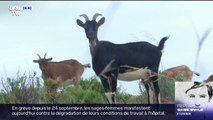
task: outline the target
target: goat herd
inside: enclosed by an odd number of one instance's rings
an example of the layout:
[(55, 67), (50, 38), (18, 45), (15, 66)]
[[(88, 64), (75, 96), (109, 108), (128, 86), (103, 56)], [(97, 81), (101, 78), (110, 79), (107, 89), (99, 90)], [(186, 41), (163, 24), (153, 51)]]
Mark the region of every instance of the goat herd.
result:
[[(166, 41), (169, 37), (163, 37), (159, 42), (158, 46), (156, 46), (144, 41), (140, 42), (134, 42), (122, 44), (115, 44), (111, 42), (107, 41), (99, 41), (98, 37), (98, 28), (105, 22), (105, 18), (103, 17), (98, 21), (96, 21), (97, 16), (103, 16), (97, 12), (90, 21), (89, 18), (86, 14), (79, 15), (85, 19), (85, 23), (78, 19), (76, 20), (77, 24), (85, 30), (86, 36), (89, 41), (90, 52), (92, 57), (92, 67), (95, 73), (100, 79), (104, 88), (107, 99), (110, 104), (116, 103), (116, 97), (117, 79), (121, 80), (130, 81), (137, 80), (141, 79), (145, 86), (147, 93), (148, 97), (148, 103), (153, 103), (160, 104), (160, 89), (157, 81), (158, 77), (158, 72), (163, 48)], [(38, 54), (39, 60), (33, 60), (34, 63), (38, 63), (39, 67), (42, 72), (42, 78), (45, 80), (51, 79), (62, 83), (67, 82), (73, 83), (75, 87), (80, 88), (80, 78), (85, 68), (90, 68), (90, 64), (82, 64), (77, 61), (73, 59), (56, 62), (50, 62), (53, 58), (46, 58), (46, 53), (42, 59)], [(173, 68), (164, 71), (165, 76), (169, 77), (174, 79), (177, 74), (180, 73), (183, 75), (186, 80), (191, 80), (193, 74), (199, 75), (199, 73), (190, 70), (187, 66), (184, 65)], [(213, 75), (209, 79), (213, 80)]]

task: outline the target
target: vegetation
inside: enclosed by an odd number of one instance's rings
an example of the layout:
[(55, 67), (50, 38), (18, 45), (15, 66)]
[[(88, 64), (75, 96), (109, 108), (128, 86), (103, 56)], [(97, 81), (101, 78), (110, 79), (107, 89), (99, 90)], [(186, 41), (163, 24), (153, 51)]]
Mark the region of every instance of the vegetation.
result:
[[(104, 104), (108, 103), (106, 97), (104, 93), (103, 87), (102, 85), (96, 77), (92, 77), (88, 79), (82, 79), (81, 82), (81, 88), (79, 89), (67, 84), (61, 86), (61, 92), (54, 92), (56, 93), (47, 92), (46, 87), (41, 84), (42, 79), (36, 76), (36, 73), (33, 73), (33, 74), (18, 76), (16, 78), (12, 78), (2, 79), (3, 90), (1, 91), (0, 96), (0, 104)], [(118, 86), (117, 95), (117, 103), (120, 104), (141, 104), (141, 97), (139, 96), (134, 96), (124, 92), (123, 93), (119, 87)], [(50, 85), (50, 84), (54, 85), (56, 83), (51, 83), (51, 81), (47, 81), (49, 82), (43, 82), (46, 84)]]
[[(169, 79), (166, 77), (161, 73), (158, 75), (160, 76), (158, 80), (159, 85), (161, 90), (161, 95), (162, 103), (170, 104), (174, 104), (175, 98), (175, 89), (174, 91), (175, 87), (175, 81), (173, 79)], [(181, 79), (182, 78), (178, 76), (181, 76), (179, 75), (176, 77)]]
[(7, 78), (6, 80), (2, 79), (3, 90), (2, 91), (0, 94), (0, 103), (7, 104), (14, 104), (12, 103), (20, 104), (24, 104), (39, 103), (40, 97), (40, 92), (41, 86), (38, 76), (37, 78), (35, 72), (32, 76), (31, 74), (28, 76), (24, 75), (20, 77), (21, 76), (17, 76), (17, 78)]
[[(48, 91), (46, 87), (44, 86), (42, 81), (43, 81), (40, 77), (36, 76), (36, 73), (31, 74), (27, 75), (25, 74), (21, 76), (17, 76), (16, 78), (9, 78), (3, 79), (1, 80), (3, 87), (3, 89), (0, 94), (0, 104), (108, 104), (107, 99), (104, 93), (104, 90), (102, 85), (100, 81), (94, 76), (88, 79), (82, 79), (81, 82), (81, 88), (79, 89), (71, 85), (65, 84), (60, 87), (60, 92), (52, 92)], [(142, 91), (141, 83), (139, 87), (141, 90), (140, 95), (132, 95), (122, 91), (120, 87), (117, 88), (116, 99), (117, 97), (117, 103), (120, 104), (146, 104), (147, 102), (147, 94), (144, 89)], [(166, 78), (160, 77), (158, 81), (160, 86), (161, 92), (162, 103), (174, 103), (174, 81), (165, 79)], [(53, 81), (45, 81), (44, 84), (51, 85), (53, 85), (57, 84)]]

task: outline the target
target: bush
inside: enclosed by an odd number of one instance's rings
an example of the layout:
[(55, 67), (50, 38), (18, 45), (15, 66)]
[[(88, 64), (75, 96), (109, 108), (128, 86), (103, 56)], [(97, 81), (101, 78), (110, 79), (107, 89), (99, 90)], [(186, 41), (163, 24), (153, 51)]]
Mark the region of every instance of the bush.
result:
[(0, 103), (18, 104), (25, 104), (38, 103), (39, 101), (40, 91), (39, 93), (40, 87), (41, 87), (38, 76), (37, 78), (35, 72), (33, 75), (29, 74), (29, 76), (26, 76), (26, 74), (20, 77), (21, 76), (17, 76), (17, 78), (7, 78), (6, 80), (2, 79), (2, 83), (3, 87), (2, 93), (0, 95), (2, 99), (1, 99)]
[(175, 89), (174, 91), (175, 87), (175, 81), (171, 79), (166, 78), (168, 77), (163, 77), (165, 76), (161, 73), (160, 74), (158, 81), (160, 87), (161, 93), (162, 103), (174, 103), (175, 97)]
[[(37, 74), (35, 73), (27, 75), (25, 74), (21, 76), (17, 75), (17, 77), (15, 78), (10, 78), (2, 79), (3, 88), (4, 88), (0, 94), (0, 104), (108, 104), (107, 98), (106, 98), (103, 86), (101, 82), (94, 76), (87, 79), (82, 79), (80, 85), (81, 83), (81, 88), (79, 89), (67, 84), (66, 84), (62, 86), (63, 88), (62, 92), (53, 92), (48, 91), (46, 87), (40, 83), (41, 79), (35, 75)], [(144, 100), (147, 100), (143, 93), (143, 95), (141, 95), (135, 96), (122, 91), (118, 86), (116, 94), (117, 102), (119, 104), (138, 104), (145, 103)], [(51, 84), (51, 81), (44, 81), (44, 84)]]
[(103, 88), (101, 84), (97, 79), (96, 77), (92, 77), (88, 79), (82, 79), (81, 82), (81, 88), (79, 89), (74, 87), (67, 84), (63, 85), (63, 89), (61, 93), (51, 94), (50, 96), (50, 93), (47, 93), (47, 96), (49, 96), (47, 103), (52, 104), (56, 103), (59, 104), (102, 104), (107, 103), (104, 93), (104, 92)]

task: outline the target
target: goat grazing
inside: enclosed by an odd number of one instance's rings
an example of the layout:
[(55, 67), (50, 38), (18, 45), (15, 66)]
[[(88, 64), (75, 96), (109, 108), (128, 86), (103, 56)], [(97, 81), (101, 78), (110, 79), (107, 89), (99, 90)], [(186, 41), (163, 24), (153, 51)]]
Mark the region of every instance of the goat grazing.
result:
[[(139, 78), (143, 78), (139, 72), (135, 70), (124, 66), (129, 66), (139, 68), (144, 68), (139, 70), (144, 70), (148, 72), (150, 70), (158, 74), (159, 63), (160, 65), (161, 55), (162, 55), (161, 50), (163, 50), (165, 41), (169, 38), (167, 37), (162, 38), (158, 46), (155, 46), (147, 42), (137, 42), (122, 44), (116, 44), (106, 41), (99, 41), (97, 35), (99, 27), (105, 22), (105, 18), (103, 16), (97, 23), (96, 20), (97, 17), (103, 15), (96, 13), (91, 21), (86, 14), (79, 15), (85, 18), (86, 22), (85, 23), (78, 19), (76, 21), (79, 26), (84, 28), (87, 37), (89, 41), (90, 47), (90, 51), (92, 58), (92, 62), (93, 70), (95, 71), (96, 75), (100, 77), (103, 86), (109, 103), (116, 103), (116, 97), (117, 79), (121, 79), (129, 81), (133, 80), (137, 80)], [(156, 103), (159, 104), (160, 102), (160, 91), (159, 87), (158, 82), (154, 82), (159, 77), (156, 75), (149, 78), (152, 81), (149, 83), (153, 84), (155, 93), (151, 97), (149, 94), (152, 89), (149, 86), (149, 84), (144, 84), (147, 90), (148, 96), (148, 102), (149, 104), (153, 97), (156, 97)], [(136, 74), (132, 74), (136, 71)]]
[(200, 74), (196, 72), (191, 70), (188, 66), (184, 65), (180, 65), (180, 66), (173, 67), (163, 71), (162, 73), (169, 78), (176, 79), (177, 75), (181, 75), (182, 76), (181, 81), (192, 81), (192, 77), (194, 73), (195, 75), (199, 76)]
[[(38, 60), (33, 60), (34, 63), (38, 63), (39, 65), (39, 67), (42, 72), (42, 78), (45, 80), (54, 80), (56, 82), (62, 83), (66, 82), (74, 84), (75, 87), (80, 88), (80, 78), (83, 72), (84, 72), (84, 68), (90, 68), (90, 64), (87, 64), (83, 65), (76, 60), (73, 59), (61, 61), (59, 62), (49, 62), (53, 59), (51, 58), (46, 58), (46, 54), (45, 53), (44, 58), (42, 58), (37, 54), (39, 58)], [(58, 89), (54, 87), (54, 90)], [(47, 87), (49, 87), (48, 85)]]

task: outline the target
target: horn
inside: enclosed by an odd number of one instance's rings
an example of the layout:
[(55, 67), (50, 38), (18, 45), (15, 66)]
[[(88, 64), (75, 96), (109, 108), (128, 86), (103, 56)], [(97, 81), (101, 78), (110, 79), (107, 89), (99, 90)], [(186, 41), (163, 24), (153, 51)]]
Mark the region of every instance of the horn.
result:
[(97, 13), (94, 15), (92, 20), (97, 20), (95, 19), (99, 16), (103, 16), (101, 15), (103, 14)]
[(45, 60), (46, 56), (47, 52), (46, 54), (45, 52), (44, 58)]
[(84, 17), (86, 21), (89, 21), (89, 19), (87, 15), (86, 14), (82, 14), (81, 16), (80, 14), (80, 17)]
[(46, 59), (49, 61), (53, 60), (52, 59), (52, 56), (51, 58)]
[(37, 55), (39, 58), (40, 60), (41, 58), (39, 54), (38, 53)]

